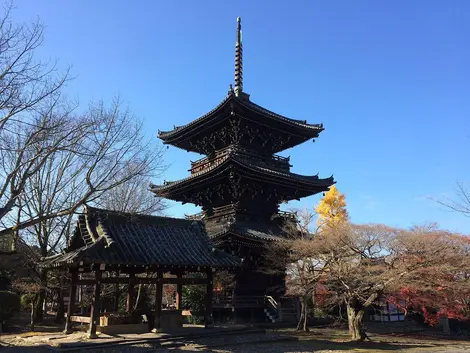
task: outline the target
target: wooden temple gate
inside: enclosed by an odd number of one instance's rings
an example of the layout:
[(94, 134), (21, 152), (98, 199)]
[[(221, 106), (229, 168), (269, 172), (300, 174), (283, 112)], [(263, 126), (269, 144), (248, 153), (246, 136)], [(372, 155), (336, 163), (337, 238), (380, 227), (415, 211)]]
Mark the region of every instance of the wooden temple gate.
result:
[[(72, 324), (74, 320), (89, 323), (89, 338), (95, 337), (100, 316), (100, 299), (102, 286), (108, 284), (127, 284), (126, 312), (132, 312), (135, 286), (141, 284), (155, 284), (154, 327), (157, 331), (161, 330), (163, 317), (162, 308), (163, 285), (176, 284), (176, 305), (177, 315), (181, 315), (182, 285), (206, 285), (204, 321), (206, 327), (212, 326), (213, 272), (218, 269), (233, 269), (239, 267), (241, 263), (239, 259), (213, 247), (206, 232), (203, 224), (199, 221), (152, 216), (141, 216), (86, 207), (83, 214), (79, 216), (76, 229), (69, 246), (64, 253), (45, 258), (41, 262), (41, 267), (52, 270), (66, 270), (71, 278), (65, 330), (66, 334), (72, 332)], [(77, 295), (77, 287), (82, 285), (93, 285), (93, 296), (89, 318), (80, 317), (74, 314)], [(206, 276), (196, 277), (184, 277), (192, 272)], [(80, 275), (90, 275), (91, 278), (82, 279)], [(175, 277), (164, 277), (168, 272)]]
[[(147, 274), (152, 272), (156, 276), (152, 278), (144, 278), (136, 276), (136, 272), (130, 272), (127, 277), (103, 277), (106, 267), (104, 264), (99, 266), (92, 266), (99, 268), (94, 271), (94, 279), (79, 279), (77, 274), (82, 273), (77, 270), (71, 270), (71, 282), (69, 288), (69, 298), (65, 328), (65, 333), (72, 333), (72, 325), (74, 321), (82, 322), (85, 321), (90, 324), (89, 329), (89, 338), (96, 337), (96, 330), (99, 323), (100, 307), (100, 297), (102, 284), (127, 284), (126, 311), (128, 313), (132, 312), (135, 288), (136, 285), (143, 284), (155, 284), (156, 289), (155, 294), (155, 302), (153, 311), (155, 316), (154, 326), (157, 332), (161, 329), (163, 285), (170, 284), (176, 285), (176, 311), (182, 311), (182, 291), (183, 285), (206, 285), (204, 321), (206, 329), (212, 326), (213, 321), (212, 316), (213, 286), (213, 269), (209, 267), (203, 269), (197, 272), (206, 274), (206, 278), (200, 278), (184, 277), (182, 271), (175, 277), (164, 278), (163, 275), (166, 271), (163, 269), (146, 270)], [(84, 317), (74, 316), (75, 307), (77, 292), (77, 287), (81, 285), (94, 285), (93, 296), (89, 320), (83, 320)]]

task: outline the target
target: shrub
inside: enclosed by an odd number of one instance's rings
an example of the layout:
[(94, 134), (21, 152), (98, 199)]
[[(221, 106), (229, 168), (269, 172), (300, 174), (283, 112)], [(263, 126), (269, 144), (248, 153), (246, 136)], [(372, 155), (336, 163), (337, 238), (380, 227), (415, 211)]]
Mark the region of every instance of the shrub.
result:
[(204, 321), (205, 297), (206, 291), (204, 285), (186, 285), (188, 286), (183, 286), (182, 305), (185, 309), (191, 310), (193, 316), (187, 317), (188, 323), (193, 324), (199, 324)]
[(0, 332), (2, 332), (2, 329), (6, 327), (14, 314), (20, 311), (20, 299), (19, 295), (13, 292), (7, 291), (0, 291)]
[(11, 285), (11, 273), (8, 271), (0, 268), (0, 290), (2, 291), (10, 289)]
[(36, 294), (30, 293), (26, 293), (28, 294), (23, 294), (21, 297), (21, 306), (22, 310), (30, 310), (31, 308), (31, 304), (34, 304), (36, 299)]

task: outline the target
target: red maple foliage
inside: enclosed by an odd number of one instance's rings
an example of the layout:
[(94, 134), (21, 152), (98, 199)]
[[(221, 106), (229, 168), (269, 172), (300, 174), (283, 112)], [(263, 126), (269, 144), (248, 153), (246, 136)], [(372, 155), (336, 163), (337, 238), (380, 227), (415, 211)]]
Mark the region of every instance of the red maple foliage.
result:
[[(441, 317), (463, 321), (470, 320), (470, 274), (469, 270), (470, 252), (470, 237), (458, 235), (440, 231), (428, 231), (422, 235), (422, 243), (435, 244), (440, 261), (429, 266), (424, 266), (414, 275), (410, 284), (403, 286), (387, 297), (388, 301), (396, 306), (407, 314), (411, 312), (418, 312), (422, 314), (425, 322), (431, 325), (436, 325)], [(428, 260), (423, 258), (424, 263)]]

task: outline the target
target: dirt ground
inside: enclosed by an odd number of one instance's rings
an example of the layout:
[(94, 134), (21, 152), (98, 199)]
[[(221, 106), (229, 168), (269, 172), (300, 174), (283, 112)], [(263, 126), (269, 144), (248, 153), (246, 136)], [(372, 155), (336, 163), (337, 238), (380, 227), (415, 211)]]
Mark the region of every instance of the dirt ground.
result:
[[(266, 353), (286, 352), (293, 353), (300, 352), (333, 353), (352, 352), (385, 353), (395, 352), (418, 353), (455, 353), (470, 352), (470, 340), (458, 339), (450, 339), (446, 337), (426, 336), (426, 333), (404, 334), (370, 334), (372, 341), (360, 343), (350, 342), (347, 331), (339, 328), (325, 328), (313, 327), (309, 333), (298, 332), (293, 329), (287, 329), (269, 330), (267, 334), (254, 335), (244, 341), (242, 333), (223, 339), (222, 345), (214, 345), (209, 336), (187, 342), (183, 347), (161, 348), (146, 344), (125, 345), (121, 347), (97, 348), (82, 350), (75, 350), (75, 352), (99, 353), (110, 352), (164, 352), (168, 351), (177, 352), (200, 352), (229, 353), (254, 352)], [(89, 341), (86, 337), (85, 326), (71, 335), (62, 334), (63, 325), (55, 324), (52, 317), (48, 317), (43, 324), (37, 325), (34, 332), (29, 331), (26, 323), (20, 318), (16, 325), (11, 333), (0, 334), (0, 352), (23, 353), (39, 353), (52, 352), (46, 347), (57, 347), (64, 343), (71, 342), (96, 342), (143, 339), (150, 337), (156, 337), (155, 334), (129, 335), (120, 335), (116, 337), (103, 335), (97, 340)], [(296, 339), (291, 341), (265, 342), (266, 338), (277, 336), (275, 335)], [(198, 330), (197, 326), (184, 330)]]

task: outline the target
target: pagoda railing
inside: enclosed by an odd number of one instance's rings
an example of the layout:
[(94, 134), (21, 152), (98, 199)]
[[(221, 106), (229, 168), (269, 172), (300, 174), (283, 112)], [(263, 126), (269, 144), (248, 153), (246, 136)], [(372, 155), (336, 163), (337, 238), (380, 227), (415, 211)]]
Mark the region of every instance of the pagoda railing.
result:
[[(230, 215), (235, 213), (238, 209), (238, 203), (234, 203), (236, 204), (230, 204), (218, 207), (214, 207), (210, 215), (212, 217), (218, 217), (224, 215)], [(185, 214), (185, 218), (189, 220), (201, 220), (208, 216), (207, 212), (203, 211), (198, 213), (190, 215)]]
[(267, 165), (279, 169), (289, 171), (291, 166), (289, 162), (291, 157), (284, 157), (277, 155), (271, 155), (259, 153), (239, 146), (228, 146), (226, 148), (216, 151), (211, 155), (200, 159), (191, 163), (191, 168), (189, 171), (193, 174), (201, 171), (213, 166), (220, 164), (230, 153), (234, 153), (245, 158), (263, 162)]
[(273, 215), (272, 219), (279, 217), (285, 218), (297, 221), (297, 213), (293, 212), (283, 211), (278, 211), (277, 213)]
[(188, 220), (202, 220), (204, 218), (205, 214), (205, 212), (201, 212), (194, 214), (190, 215), (186, 215), (185, 213), (185, 218)]

